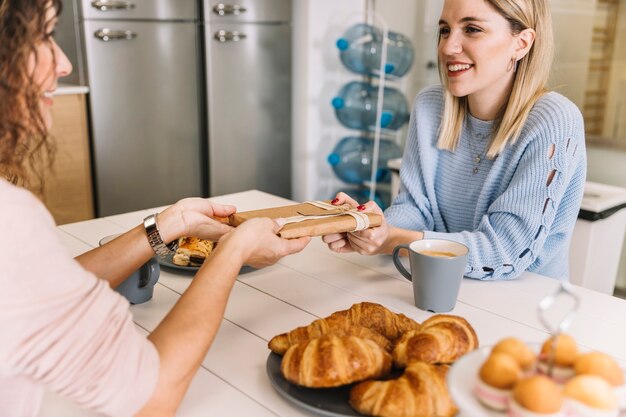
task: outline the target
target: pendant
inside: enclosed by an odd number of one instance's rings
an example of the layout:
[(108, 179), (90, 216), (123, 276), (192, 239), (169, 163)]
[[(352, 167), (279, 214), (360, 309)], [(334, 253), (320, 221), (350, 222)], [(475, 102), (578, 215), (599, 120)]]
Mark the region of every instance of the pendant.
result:
[(479, 167), (474, 167), (473, 170), (473, 174), (477, 174), (479, 169), (477, 168)]

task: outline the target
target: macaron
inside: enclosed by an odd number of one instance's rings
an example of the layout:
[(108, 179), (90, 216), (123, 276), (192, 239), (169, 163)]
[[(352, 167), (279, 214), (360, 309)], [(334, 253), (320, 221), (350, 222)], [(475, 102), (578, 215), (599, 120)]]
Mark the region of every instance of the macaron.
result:
[(509, 417), (533, 417), (537, 416), (546, 417), (563, 417), (567, 414), (563, 406), (564, 402), (562, 391), (560, 387), (551, 379), (544, 375), (535, 375), (521, 379), (515, 386), (510, 403)]
[(516, 360), (508, 354), (500, 353), (491, 353), (480, 369), (474, 392), (481, 403), (490, 408), (499, 411), (504, 411), (507, 409), (513, 387), (522, 378), (522, 370)]
[(514, 337), (511, 337), (500, 340), (492, 349), (491, 353), (504, 353), (514, 358), (519, 364), (523, 371), (528, 372), (532, 371), (536, 361), (537, 357), (536, 355), (526, 343)]
[(619, 413), (618, 400), (617, 396), (612, 386), (604, 379), (596, 375), (582, 374), (584, 375), (577, 375), (566, 383), (563, 390), (563, 394), (566, 398), (567, 406), (572, 417), (617, 417)]
[(574, 367), (576, 375), (590, 374), (599, 376), (606, 380), (613, 388), (618, 398), (619, 406), (620, 410), (626, 410), (626, 383), (624, 371), (614, 359), (604, 353), (598, 352), (589, 352), (579, 356), (575, 362)]
[[(538, 371), (543, 374), (547, 374), (559, 384), (563, 384), (569, 379), (574, 376), (574, 363), (579, 353), (577, 345), (574, 339), (570, 336), (566, 334), (559, 334), (561, 335), (551, 337), (542, 345), (537, 366)], [(552, 370), (549, 369), (552, 364)]]

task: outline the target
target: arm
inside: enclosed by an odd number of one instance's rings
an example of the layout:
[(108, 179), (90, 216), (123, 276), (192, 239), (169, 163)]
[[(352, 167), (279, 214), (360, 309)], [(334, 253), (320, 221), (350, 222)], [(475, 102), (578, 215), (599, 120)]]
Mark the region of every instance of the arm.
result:
[[(78, 256), (76, 260), (86, 269), (98, 277), (108, 281), (113, 289), (155, 254), (146, 238), (146, 234), (143, 225), (139, 225), (105, 245), (94, 249)], [(189, 198), (180, 201), (157, 215), (158, 222), (161, 235), (166, 244), (184, 236), (193, 236), (216, 241), (223, 235), (233, 228), (213, 219), (213, 216), (226, 217), (235, 212), (235, 207), (216, 204), (200, 198)]]
[(258, 267), (275, 263), (280, 257), (302, 250), (311, 238), (303, 238), (291, 240), (282, 239), (276, 236), (279, 225), (268, 219), (253, 219), (246, 222), (220, 240), (216, 250), (201, 268), (189, 287), (168, 315), (151, 334), (149, 338), (158, 350), (161, 364), (157, 386), (151, 398), (137, 416), (166, 416), (173, 415), (214, 338), (221, 322), (230, 292), (241, 267), (245, 263)]
[(527, 269), (538, 271), (557, 278), (566, 278), (569, 242), (581, 202), (586, 172), (584, 134), (582, 118), (577, 108), (565, 99), (558, 101), (552, 95), (536, 105), (518, 142), (508, 146), (495, 163), (499, 165), (501, 175), (508, 168), (511, 173), (501, 192), (491, 188), (493, 195), (486, 198), (491, 202), (474, 230), (457, 233), (425, 232), (425, 238), (443, 238), (460, 242), (471, 248), (465, 275), (477, 279), (513, 279)]

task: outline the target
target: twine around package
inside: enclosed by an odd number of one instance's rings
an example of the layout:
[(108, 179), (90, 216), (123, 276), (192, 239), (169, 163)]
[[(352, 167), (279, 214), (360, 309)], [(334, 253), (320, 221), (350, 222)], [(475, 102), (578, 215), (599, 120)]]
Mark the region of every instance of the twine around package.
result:
[(258, 217), (283, 218), (287, 221), (278, 234), (285, 238), (296, 238), (306, 236), (320, 236), (334, 233), (351, 232), (378, 226), (382, 223), (382, 215), (375, 213), (361, 212), (346, 204), (339, 206), (332, 205), (327, 201), (312, 201), (303, 203), (258, 210), (236, 213), (229, 217), (229, 225), (237, 226), (249, 219)]

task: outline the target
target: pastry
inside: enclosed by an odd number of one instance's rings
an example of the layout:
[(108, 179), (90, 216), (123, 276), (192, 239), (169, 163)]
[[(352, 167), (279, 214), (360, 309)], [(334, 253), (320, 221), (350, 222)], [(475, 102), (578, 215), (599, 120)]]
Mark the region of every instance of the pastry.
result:
[(327, 318), (341, 320), (346, 320), (353, 324), (357, 324), (370, 329), (384, 336), (393, 342), (401, 336), (406, 331), (419, 328), (420, 324), (402, 314), (398, 314), (391, 311), (379, 304), (368, 302), (364, 302), (355, 304), (348, 309), (336, 312)]
[(553, 380), (544, 375), (537, 375), (521, 379), (514, 387), (511, 400), (509, 403), (509, 417), (533, 417), (537, 415), (548, 417), (564, 417), (566, 413), (563, 406), (564, 402), (561, 390)]
[(214, 242), (193, 237), (183, 237), (179, 239), (179, 246), (172, 259), (173, 263), (180, 266), (201, 266), (205, 260), (211, 253), (214, 246)]
[(598, 352), (591, 352), (589, 353), (581, 354), (576, 360), (574, 364), (574, 370), (577, 375), (586, 374), (590, 374), (599, 376), (606, 380), (613, 388), (618, 398), (619, 406), (620, 410), (626, 410), (626, 386), (624, 372), (620, 367), (616, 361), (606, 354)]
[(604, 379), (596, 375), (577, 375), (566, 383), (564, 387), (564, 395), (568, 401), (568, 408), (572, 417), (594, 417), (598, 416), (607, 417), (617, 417), (619, 412), (617, 395), (610, 384)]
[(556, 337), (556, 343), (554, 343), (555, 337), (551, 337), (542, 345), (537, 366), (539, 372), (547, 375), (550, 370), (552, 364), (552, 369), (550, 373), (550, 377), (560, 384), (564, 383), (574, 375), (574, 362), (578, 355), (578, 348), (576, 343), (572, 337), (566, 334), (561, 334)]
[(462, 356), (478, 347), (478, 339), (471, 325), (461, 317), (449, 315), (435, 315), (422, 323), (419, 329), (406, 332), (398, 341), (393, 351), (394, 364), (399, 367), (403, 367), (413, 361), (424, 361), (429, 363), (450, 364)]
[(365, 381), (354, 386), (350, 392), (350, 405), (359, 412), (366, 415), (386, 417), (399, 417), (403, 416), (422, 417), (451, 417), (458, 411), (448, 392), (445, 379), (448, 368), (446, 365), (434, 365), (423, 362), (413, 362), (407, 366), (400, 378), (383, 381)]
[(391, 369), (391, 355), (373, 341), (352, 336), (341, 337), (334, 335), (324, 335), (304, 343), (291, 346), (284, 355), (281, 364), (281, 371), (286, 380), (298, 385), (313, 388), (327, 388), (340, 386), (371, 378), (376, 378), (386, 375)]
[(491, 353), (504, 353), (515, 359), (523, 371), (528, 373), (532, 372), (534, 366), (536, 361), (536, 355), (527, 344), (514, 337), (510, 337), (500, 340), (492, 349)]
[(492, 351), (490, 355), (480, 368), (477, 382), (474, 391), (479, 400), (486, 406), (497, 411), (506, 411), (511, 397), (513, 388), (522, 377), (523, 372), (518, 362), (514, 358), (507, 354)]
[(355, 336), (372, 340), (378, 344), (387, 351), (391, 351), (391, 342), (386, 338), (380, 334), (363, 326), (352, 324), (349, 320), (333, 318), (315, 320), (307, 326), (299, 327), (288, 332), (273, 337), (268, 344), (268, 347), (274, 352), (282, 356), (289, 347), (295, 344), (306, 342), (312, 339), (317, 338), (325, 334), (333, 334), (339, 336)]

